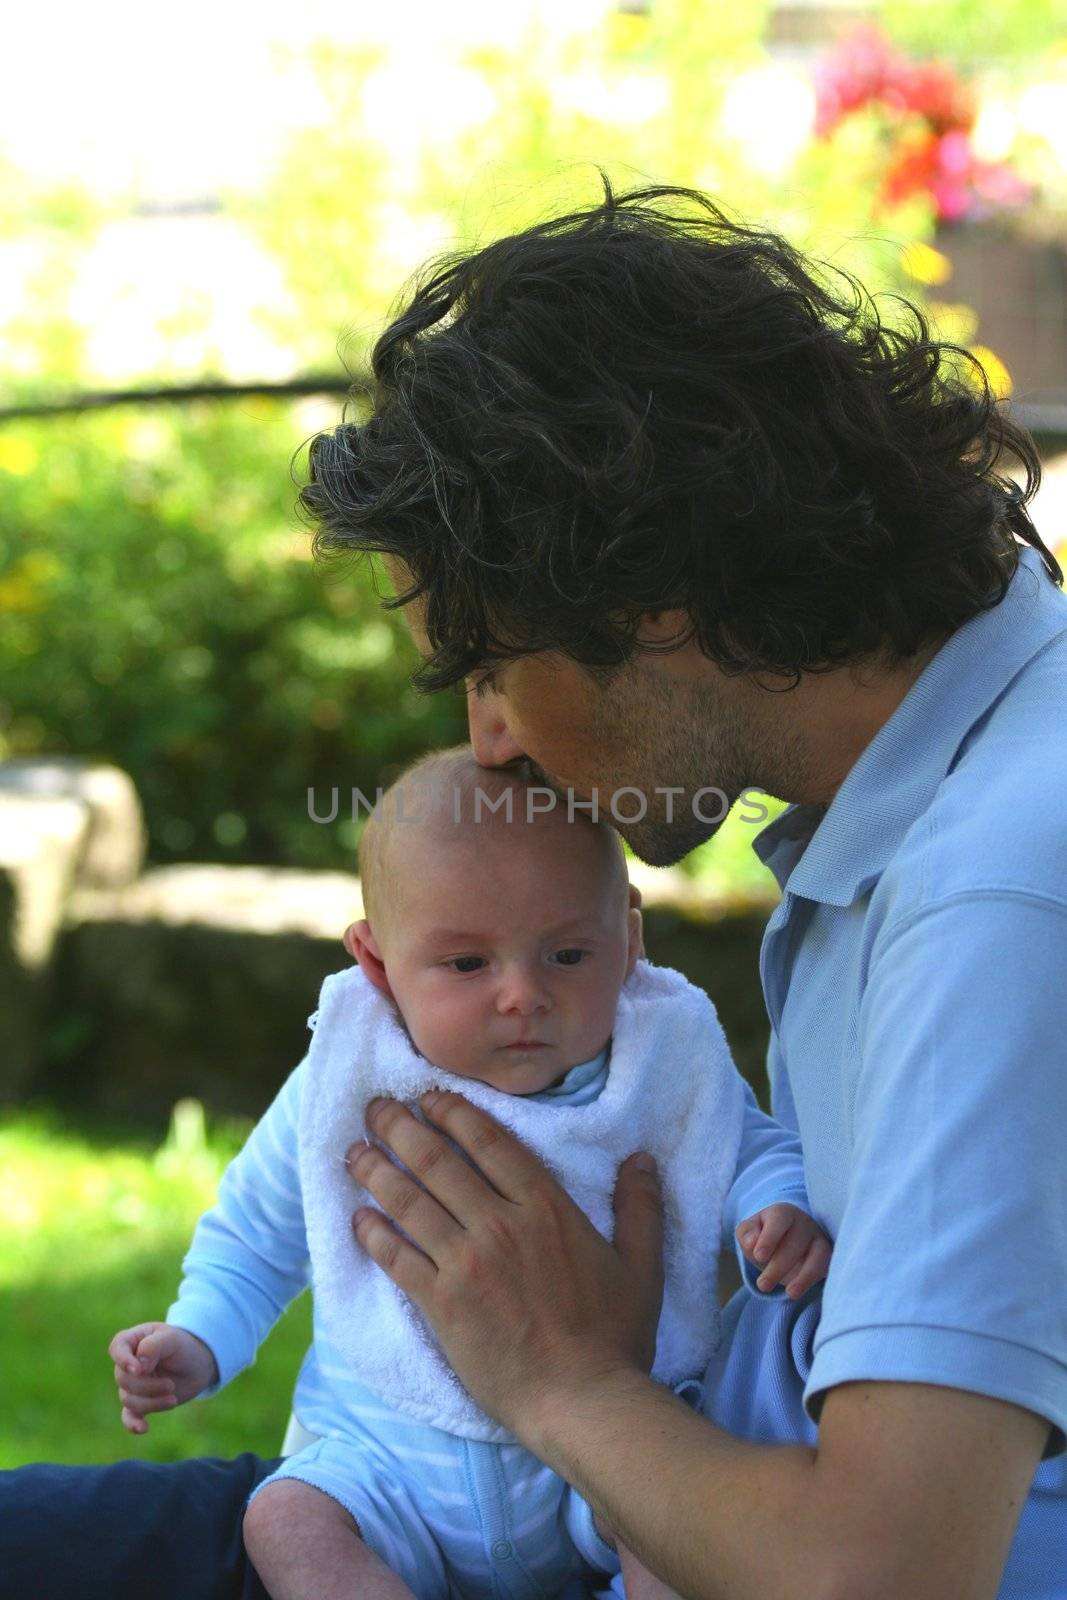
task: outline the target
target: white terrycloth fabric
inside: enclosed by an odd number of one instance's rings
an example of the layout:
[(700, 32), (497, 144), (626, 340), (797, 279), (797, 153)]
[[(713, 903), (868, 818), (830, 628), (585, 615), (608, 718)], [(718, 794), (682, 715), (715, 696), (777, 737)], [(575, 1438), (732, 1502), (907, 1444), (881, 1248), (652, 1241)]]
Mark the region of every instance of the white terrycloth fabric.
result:
[(719, 1339), (717, 1272), (724, 1200), (734, 1175), (742, 1127), (743, 1088), (710, 999), (678, 973), (640, 960), (620, 995), (606, 1084), (596, 1101), (578, 1107), (526, 1100), (435, 1067), (416, 1052), (392, 1005), (356, 966), (325, 979), (309, 1054), (300, 1117), (299, 1156), (314, 1293), (324, 1332), (360, 1380), (399, 1411), (467, 1438), (510, 1443), (514, 1437), (479, 1409), (447, 1364), (422, 1313), (354, 1241), (350, 1219), (356, 1205), (377, 1203), (354, 1184), (343, 1162), (348, 1147), (366, 1136), (365, 1106), (381, 1094), (406, 1102), (423, 1121), (416, 1098), (433, 1087), (453, 1090), (489, 1112), (538, 1155), (606, 1239), (613, 1234), (612, 1197), (619, 1164), (639, 1148), (652, 1152), (660, 1170), (665, 1212), (665, 1292), (652, 1377), (669, 1384), (703, 1371)]

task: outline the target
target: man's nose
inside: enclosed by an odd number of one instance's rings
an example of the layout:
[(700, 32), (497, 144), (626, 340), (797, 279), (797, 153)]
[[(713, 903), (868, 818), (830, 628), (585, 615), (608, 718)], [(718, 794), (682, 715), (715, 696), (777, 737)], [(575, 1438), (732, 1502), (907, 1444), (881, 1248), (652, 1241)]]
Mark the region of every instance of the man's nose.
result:
[(480, 696), (468, 690), (468, 718), (471, 744), (477, 761), (484, 767), (498, 767), (520, 758), (526, 753), (509, 732), (501, 707), (500, 697), (489, 691)]

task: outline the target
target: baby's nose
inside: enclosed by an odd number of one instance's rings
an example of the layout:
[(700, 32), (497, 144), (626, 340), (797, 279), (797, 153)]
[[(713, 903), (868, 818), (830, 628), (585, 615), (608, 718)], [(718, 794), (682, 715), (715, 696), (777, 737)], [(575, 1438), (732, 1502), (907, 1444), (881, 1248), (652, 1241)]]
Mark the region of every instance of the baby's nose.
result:
[(548, 999), (544, 983), (540, 974), (535, 968), (509, 967), (503, 973), (497, 995), (498, 1008), (505, 1012), (517, 1012), (522, 1015), (528, 1015), (547, 1006)]

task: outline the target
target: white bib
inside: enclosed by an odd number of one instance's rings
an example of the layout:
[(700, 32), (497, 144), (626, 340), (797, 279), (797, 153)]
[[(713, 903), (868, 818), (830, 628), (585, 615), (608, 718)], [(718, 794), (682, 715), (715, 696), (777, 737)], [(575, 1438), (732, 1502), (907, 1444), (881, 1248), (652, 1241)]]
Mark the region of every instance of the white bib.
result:
[(299, 1125), (299, 1162), (318, 1323), (332, 1346), (351, 1366), (354, 1376), (397, 1410), (461, 1436), (506, 1444), (514, 1437), (478, 1407), (449, 1367), (424, 1316), (355, 1241), (350, 1220), (357, 1206), (378, 1204), (353, 1181), (343, 1161), (347, 1148), (367, 1135), (365, 1107), (377, 1094), (399, 1099), (425, 1121), (415, 1101), (429, 1088), (451, 1089), (490, 1113), (539, 1157), (607, 1240), (613, 1236), (613, 1192), (620, 1162), (640, 1148), (656, 1157), (664, 1196), (665, 1292), (652, 1377), (667, 1384), (702, 1373), (720, 1338), (717, 1273), (725, 1198), (733, 1179), (741, 1136), (744, 1090), (710, 999), (676, 971), (639, 961), (619, 1000), (606, 1083), (596, 1101), (580, 1106), (533, 1101), (436, 1068), (416, 1052), (390, 1003), (356, 965), (325, 980), (306, 1066)]

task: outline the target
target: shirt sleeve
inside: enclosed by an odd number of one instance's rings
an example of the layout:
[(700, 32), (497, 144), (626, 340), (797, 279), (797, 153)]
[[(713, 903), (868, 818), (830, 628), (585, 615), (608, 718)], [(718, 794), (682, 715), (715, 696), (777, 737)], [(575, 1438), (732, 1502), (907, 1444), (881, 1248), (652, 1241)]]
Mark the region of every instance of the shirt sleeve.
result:
[(220, 1380), (213, 1393), (254, 1361), (258, 1347), (284, 1310), (309, 1282), (310, 1271), (297, 1154), (299, 1108), (304, 1062), (292, 1073), (221, 1179), (217, 1204), (200, 1219), (183, 1264), (183, 1279), (165, 1320), (196, 1335), (214, 1352)]
[[(764, 1207), (779, 1202), (791, 1203), (810, 1213), (811, 1207), (805, 1184), (803, 1159), (799, 1137), (761, 1109), (750, 1086), (746, 1083), (741, 1137), (736, 1171), (724, 1205), (722, 1246), (734, 1249), (743, 1279), (762, 1299), (767, 1297), (765, 1291), (755, 1291), (755, 1281), (761, 1270), (747, 1260), (734, 1234), (738, 1224)], [(772, 1293), (785, 1295), (780, 1284)]]
[(1057, 901), (1007, 890), (955, 894), (903, 920), (875, 942), (859, 1022), (859, 1067), (852, 1110), (852, 1177), (827, 1283), (804, 1404), (816, 1421), (824, 1393), (839, 1383), (860, 1380), (912, 1381), (960, 1388), (1013, 1402), (1050, 1420), (1049, 1456), (1063, 1449), (1067, 1417), (1067, 1077), (1061, 997), (1067, 953), (1067, 907)]

